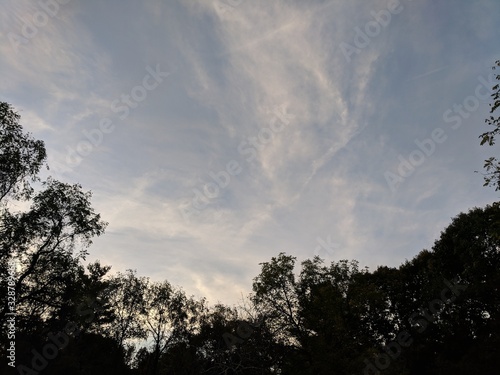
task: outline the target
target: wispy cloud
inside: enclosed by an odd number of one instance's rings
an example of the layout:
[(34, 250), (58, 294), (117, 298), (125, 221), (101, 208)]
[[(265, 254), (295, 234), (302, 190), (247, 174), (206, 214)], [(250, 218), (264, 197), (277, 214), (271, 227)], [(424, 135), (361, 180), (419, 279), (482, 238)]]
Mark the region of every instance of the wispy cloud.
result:
[[(388, 187), (383, 174), (415, 148), (415, 139), (423, 139), (443, 123), (443, 112), (464, 100), (474, 89), (476, 76), (488, 74), (500, 32), (494, 27), (500, 8), (496, 1), (482, 1), (482, 7), (463, 2), (451, 8), (440, 3), (400, 1), (403, 8), (367, 45), (347, 61), (340, 45), (352, 42), (357, 30), (375, 19), (373, 15), (388, 9), (389, 1), (245, 1), (221, 9), (219, 1), (148, 1), (70, 2), (59, 9), (30, 41), (14, 53), (7, 33), (16, 32), (40, 8), (37, 2), (9, 0), (2, 5), (0, 39), (1, 96), (20, 110), (25, 128), (46, 141), (50, 164), (64, 165), (69, 147), (76, 147), (105, 117), (113, 120), (114, 130), (104, 136), (88, 156), (70, 170), (59, 170), (58, 177), (93, 190), (96, 208), (110, 224), (106, 235), (96, 240), (90, 254), (116, 269), (137, 268), (140, 273), (158, 279), (165, 278), (193, 293), (234, 304), (248, 290), (261, 262), (283, 250), (303, 258), (314, 257), (319, 239), (336, 245), (329, 260), (358, 258), (362, 265), (397, 264), (429, 246), (442, 228), (458, 211), (496, 199), (493, 192), (484, 191), (472, 171), (480, 168), (484, 154), (475, 143), (479, 132), (473, 127), (484, 118), (488, 106), (483, 102), (410, 178), (393, 193)], [(141, 85), (147, 68), (158, 65), (172, 74), (124, 117), (112, 110), (112, 103)], [(180, 208), (191, 207), (195, 192), (218, 189), (187, 222)], [(230, 178), (227, 184), (218, 180), (225, 172)], [(228, 173), (236, 164), (240, 172)]]

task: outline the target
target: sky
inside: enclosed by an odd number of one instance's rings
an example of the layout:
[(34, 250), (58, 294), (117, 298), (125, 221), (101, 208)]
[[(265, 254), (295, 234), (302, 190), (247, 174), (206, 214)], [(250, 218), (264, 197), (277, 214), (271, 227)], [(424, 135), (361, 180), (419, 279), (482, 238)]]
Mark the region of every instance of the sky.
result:
[(20, 114), (22, 127), (46, 143), (50, 171), (44, 173), (67, 183), (78, 183), (93, 193), (92, 204), (109, 224), (105, 235), (94, 240), (88, 259), (112, 266), (112, 272), (134, 269), (153, 280), (167, 280), (195, 296), (233, 305), (251, 292), (252, 279), (260, 273), (260, 264), (283, 252), (297, 257), (297, 263), (319, 254), (327, 263), (352, 258), (373, 270), (379, 265), (396, 267), (432, 245), (452, 219), (461, 212), (497, 201), (499, 193), (483, 186), (482, 167), (485, 158), (498, 154), (498, 148), (479, 145), (479, 135), (488, 129), (483, 120), (488, 117), (491, 89), (495, 82), (491, 67), (498, 60), (500, 4), (497, 0), (375, 0), (275, 0), (39, 0), (2, 0), (0, 7), (0, 100), (11, 103)]

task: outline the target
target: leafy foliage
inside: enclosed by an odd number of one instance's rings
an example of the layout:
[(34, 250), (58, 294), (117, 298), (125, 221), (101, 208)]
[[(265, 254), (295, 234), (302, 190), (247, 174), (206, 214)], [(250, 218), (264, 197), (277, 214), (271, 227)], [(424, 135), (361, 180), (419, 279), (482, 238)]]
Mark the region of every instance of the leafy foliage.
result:
[[(484, 165), (486, 172), (484, 179), (485, 181), (484, 186), (494, 186), (496, 190), (500, 190), (500, 163), (496, 157), (491, 157), (486, 159)], [(480, 144), (482, 145), (487, 144), (492, 147), (495, 143), (495, 139), (500, 131), (500, 117), (489, 116), (485, 121), (487, 125), (494, 127), (494, 129), (484, 133), (479, 136), (481, 140)], [(497, 82), (492, 88), (493, 92), (492, 95), (493, 103), (490, 104), (490, 114), (493, 114), (500, 106), (500, 86)], [(497, 60), (492, 69), (495, 70), (500, 66), (500, 60)], [(498, 73), (495, 77), (496, 81), (500, 81), (500, 75)]]
[(20, 115), (14, 111), (8, 103), (0, 102), (0, 203), (9, 196), (13, 198), (28, 198), (33, 191), (29, 183), (38, 180), (37, 175), (46, 160), (46, 152), (43, 141), (33, 139), (30, 134), (23, 134), (22, 127), (19, 123)]

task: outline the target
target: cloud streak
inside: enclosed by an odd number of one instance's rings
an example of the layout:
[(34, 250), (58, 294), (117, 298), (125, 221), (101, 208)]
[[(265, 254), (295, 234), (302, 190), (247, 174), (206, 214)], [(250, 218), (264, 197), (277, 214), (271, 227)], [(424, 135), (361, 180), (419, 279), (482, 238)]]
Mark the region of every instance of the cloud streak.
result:
[[(461, 132), (450, 132), (447, 140), (393, 193), (388, 187), (383, 173), (394, 167), (399, 155), (407, 155), (415, 149), (415, 139), (423, 140), (443, 123), (442, 114), (472, 93), (479, 75), (488, 76), (500, 32), (494, 27), (500, 8), (496, 1), (481, 1), (483, 8), (462, 2), (451, 8), (429, 2), (401, 2), (402, 7), (369, 43), (347, 61), (341, 43), (352, 43), (357, 31), (388, 9), (389, 1), (252, 1), (232, 2), (221, 8), (221, 1), (148, 1), (68, 2), (15, 54), (7, 34), (20, 28), (39, 7), (35, 2), (7, 0), (3, 5), (0, 47), (2, 76), (1, 96), (20, 110), (25, 128), (46, 141), (51, 165), (64, 165), (68, 147), (74, 147), (100, 126), (101, 119), (112, 118), (115, 128), (94, 145), (92, 151), (69, 170), (55, 170), (57, 177), (93, 190), (96, 209), (110, 223), (107, 235), (96, 240), (90, 255), (112, 265), (114, 271), (136, 268), (140, 274), (182, 285), (187, 292), (233, 304), (250, 290), (251, 280), (259, 271), (259, 264), (283, 250), (302, 259), (314, 257), (320, 238), (329, 260), (357, 258), (362, 265), (396, 265), (430, 245), (451, 218), (460, 211), (495, 200), (495, 195), (481, 188), (482, 180), (471, 172), (481, 166), (484, 153), (475, 142), (488, 107), (484, 101), (461, 122)], [(142, 99), (146, 66), (154, 70), (158, 64), (171, 74), (142, 100), (135, 100), (118, 114), (111, 109), (112, 103), (123, 105), (122, 94)], [(198, 202), (202, 209), (192, 206), (193, 188), (202, 192), (209, 183), (214, 196)], [(185, 220), (181, 207), (193, 207), (199, 212)], [(281, 131), (271, 129), (283, 124)]]

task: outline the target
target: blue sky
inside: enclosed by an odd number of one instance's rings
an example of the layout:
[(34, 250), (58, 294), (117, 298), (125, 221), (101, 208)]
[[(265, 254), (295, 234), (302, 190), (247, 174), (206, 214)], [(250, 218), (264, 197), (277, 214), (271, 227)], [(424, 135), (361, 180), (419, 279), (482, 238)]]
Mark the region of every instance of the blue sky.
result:
[(297, 256), (299, 261), (319, 255), (328, 260), (357, 259), (361, 266), (398, 265), (430, 246), (457, 213), (498, 200), (498, 193), (482, 186), (482, 175), (473, 172), (482, 169), (483, 160), (498, 150), (479, 146), (478, 136), (485, 131), (484, 118), (488, 116), (493, 62), (498, 59), (500, 2), (494, 0), (398, 1), (330, 0), (318, 1), (184, 0), (106, 0), (45, 0), (37, 1), (3, 0), (0, 15), (0, 100), (9, 102), (20, 112), (25, 129), (46, 142), (52, 174), (63, 181), (80, 183), (92, 192), (95, 209), (110, 223), (106, 234), (93, 243), (89, 259), (112, 265), (115, 272), (131, 268), (156, 280), (167, 279), (193, 295), (232, 304), (251, 291), (251, 279), (258, 275), (261, 263), (283, 251)]

